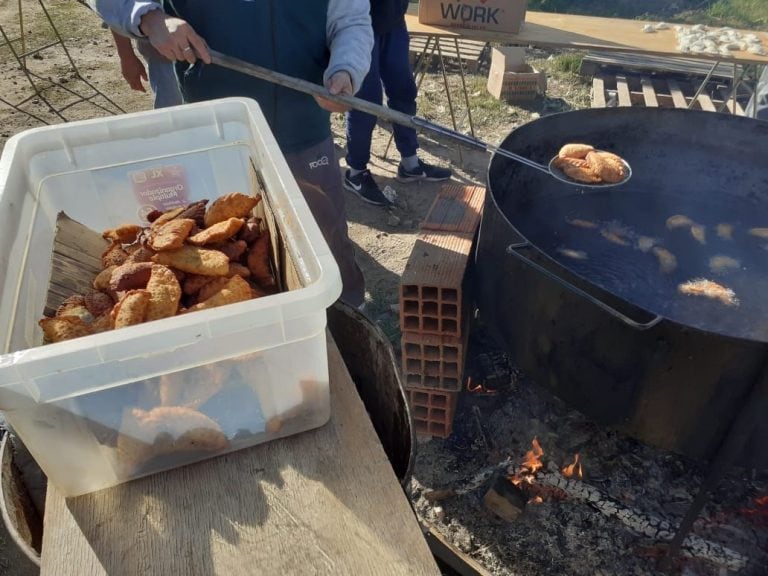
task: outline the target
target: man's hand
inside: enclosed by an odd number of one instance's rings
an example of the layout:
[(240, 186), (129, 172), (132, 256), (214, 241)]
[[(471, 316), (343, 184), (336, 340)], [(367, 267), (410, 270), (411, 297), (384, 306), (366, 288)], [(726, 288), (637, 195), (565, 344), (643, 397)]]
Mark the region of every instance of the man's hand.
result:
[[(353, 90), (351, 75), (345, 71), (341, 71), (332, 75), (326, 83), (329, 93), (335, 95), (343, 94), (353, 96)], [(320, 97), (314, 97), (321, 107), (331, 112), (345, 112), (349, 110), (349, 107)]]
[(196, 61), (198, 57), (208, 64), (212, 61), (205, 40), (197, 34), (191, 26), (184, 20), (166, 15), (162, 10), (157, 9), (148, 12), (141, 17), (140, 29), (148, 38), (153, 46), (165, 57), (170, 60), (184, 60), (192, 64)]
[(123, 56), (120, 59), (122, 75), (132, 89), (138, 91), (147, 92), (141, 80), (148, 81), (147, 73), (143, 62), (133, 52), (129, 55)]

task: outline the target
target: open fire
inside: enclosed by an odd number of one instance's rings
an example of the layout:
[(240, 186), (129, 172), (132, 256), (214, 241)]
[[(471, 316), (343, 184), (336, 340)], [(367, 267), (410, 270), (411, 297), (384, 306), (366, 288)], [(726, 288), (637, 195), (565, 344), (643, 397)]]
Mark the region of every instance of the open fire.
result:
[(420, 445), (412, 487), (414, 504), (420, 517), (464, 553), (481, 562), (494, 576), (613, 576), (618, 573), (639, 576), (765, 576), (768, 557), (768, 470), (732, 469), (716, 489), (690, 531), (679, 532), (683, 539), (672, 570), (662, 569), (680, 525), (703, 486), (709, 465), (629, 438), (586, 417), (525, 376), (501, 356), (496, 360), (496, 348), (479, 333), (470, 376), (457, 411), (453, 435), (448, 440), (433, 440)]

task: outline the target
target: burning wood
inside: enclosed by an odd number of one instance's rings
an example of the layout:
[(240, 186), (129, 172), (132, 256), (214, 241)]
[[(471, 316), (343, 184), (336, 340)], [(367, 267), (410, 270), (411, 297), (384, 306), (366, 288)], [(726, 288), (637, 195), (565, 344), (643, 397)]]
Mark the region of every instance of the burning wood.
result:
[[(569, 499), (586, 503), (606, 516), (618, 519), (628, 528), (639, 535), (659, 540), (672, 541), (676, 529), (670, 522), (628, 507), (613, 499), (598, 489), (582, 482), (583, 470), (578, 453), (574, 457), (574, 461), (559, 472), (543, 470), (542, 458), (544, 452), (537, 438), (533, 438), (531, 449), (526, 454), (521, 465), (515, 465), (509, 457), (497, 465), (483, 470), (458, 489), (435, 491), (424, 496), (429, 500), (434, 501), (468, 493), (483, 485), (500, 470), (506, 470), (511, 483), (529, 496), (528, 504), (540, 503), (546, 499), (555, 500)], [(747, 566), (748, 558), (731, 549), (691, 534), (683, 542), (681, 551), (685, 556), (706, 560), (731, 570), (739, 570)], [(764, 500), (756, 501), (759, 506), (768, 505), (768, 496)]]

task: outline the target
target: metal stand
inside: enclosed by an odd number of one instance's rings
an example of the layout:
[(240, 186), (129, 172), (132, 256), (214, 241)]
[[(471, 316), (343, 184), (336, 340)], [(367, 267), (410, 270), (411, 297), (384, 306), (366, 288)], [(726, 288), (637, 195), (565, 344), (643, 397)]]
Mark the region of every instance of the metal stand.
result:
[(661, 563), (661, 567), (666, 570), (671, 568), (673, 560), (679, 554), (682, 544), (690, 533), (694, 523), (709, 499), (711, 492), (716, 488), (741, 452), (749, 439), (758, 421), (763, 418), (768, 411), (768, 362), (765, 363), (761, 375), (746, 398), (740, 412), (732, 424), (726, 437), (711, 462), (707, 476), (704, 480), (699, 492), (689, 508), (678, 528), (666, 554)]
[[(418, 92), (425, 77), (428, 66), (437, 51), (451, 118), (453, 130), (458, 131), (458, 123), (456, 119), (456, 114), (450, 88), (445, 60), (440, 44), (442, 38), (435, 36), (427, 36), (424, 48), (420, 54), (414, 67), (414, 77), (416, 81)], [(466, 81), (466, 76), (458, 39), (453, 39), (459, 64), (461, 82), (470, 134), (474, 137), (475, 133)], [(387, 158), (394, 137), (391, 133), (382, 158)], [(463, 164), (463, 153), (459, 146), (458, 151), (460, 163)], [(429, 49), (429, 56), (426, 56)]]
[[(38, 99), (46, 105), (50, 113), (55, 117), (54, 121), (69, 122), (64, 112), (78, 104), (85, 103), (111, 115), (125, 112), (126, 111), (81, 75), (68, 49), (42, 0), (37, 0), (55, 40), (35, 48), (27, 50), (24, 17), (21, 0), (19, 0), (18, 14), (20, 35), (12, 39), (4, 28), (0, 25), (1, 47), (6, 46), (32, 89), (32, 94), (17, 102), (12, 102), (0, 95), (0, 102), (24, 114), (43, 124), (51, 124), (51, 122), (21, 107), (34, 99)], [(72, 74), (76, 80), (84, 84), (88, 88), (86, 92), (69, 87), (49, 77), (45, 78), (34, 72), (28, 67), (28, 57), (33, 56), (43, 51), (57, 46), (61, 48), (66, 56)], [(56, 107), (47, 94), (51, 89), (59, 89), (76, 98), (67, 104)], [(94, 100), (101, 98), (106, 104)], [(20, 52), (16, 47), (17, 42), (20, 46)]]

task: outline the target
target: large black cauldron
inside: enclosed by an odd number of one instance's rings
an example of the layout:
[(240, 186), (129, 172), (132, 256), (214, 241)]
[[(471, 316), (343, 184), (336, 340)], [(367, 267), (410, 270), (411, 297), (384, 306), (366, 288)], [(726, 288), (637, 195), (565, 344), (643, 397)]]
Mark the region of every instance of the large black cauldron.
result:
[[(768, 365), (768, 242), (758, 229), (768, 227), (768, 123), (720, 114), (670, 109), (608, 109), (570, 112), (546, 117), (518, 128), (504, 140), (502, 147), (544, 163), (566, 142), (585, 142), (620, 154), (632, 164), (634, 175), (629, 184), (601, 192), (586, 192), (496, 155), (490, 163), (487, 194), (476, 256), (478, 304), (481, 316), (503, 341), (517, 363), (557, 395), (601, 423), (611, 425), (643, 441), (699, 458), (712, 458)], [(701, 276), (733, 289), (740, 305), (731, 307), (718, 300), (680, 295), (678, 285)], [(743, 465), (768, 468), (768, 418), (760, 418), (736, 461)], [(689, 226), (667, 226), (670, 216), (687, 216), (699, 229), (695, 235)], [(675, 257), (662, 266), (662, 250)]]

